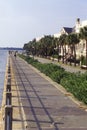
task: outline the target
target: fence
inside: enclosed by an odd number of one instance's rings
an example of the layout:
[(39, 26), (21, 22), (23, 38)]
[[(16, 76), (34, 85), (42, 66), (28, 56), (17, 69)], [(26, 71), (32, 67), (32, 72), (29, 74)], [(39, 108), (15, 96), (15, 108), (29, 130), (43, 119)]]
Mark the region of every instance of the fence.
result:
[(12, 107), (11, 103), (12, 105), (11, 101), (12, 103), (11, 98), (12, 97), (11, 90), (11, 70), (10, 59), (9, 57), (8, 64), (7, 77), (6, 91), (6, 95), (5, 98), (6, 96), (5, 103), (5, 115), (4, 126), (4, 130), (12, 130), (12, 115), (13, 111)]

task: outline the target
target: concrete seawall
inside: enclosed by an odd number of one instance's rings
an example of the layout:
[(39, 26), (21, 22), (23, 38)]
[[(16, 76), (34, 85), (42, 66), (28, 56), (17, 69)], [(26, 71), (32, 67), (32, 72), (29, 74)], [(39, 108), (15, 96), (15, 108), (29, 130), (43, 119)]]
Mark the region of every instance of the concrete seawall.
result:
[(3, 95), (1, 107), (0, 112), (0, 130), (15, 130), (17, 128), (20, 130), (22, 130), (23, 126), (23, 122), (21, 120), (20, 122), (21, 116), (21, 115), (23, 112), (21, 108), (20, 109), (21, 105), (20, 106), (21, 102), (19, 98), (20, 97), (19, 94), (20, 96), (17, 86), (16, 81), (14, 76), (14, 72), (12, 66), (12, 61), (10, 56), (9, 54), (7, 61), (5, 76), (4, 85)]
[(5, 119), (6, 121), (6, 113), (5, 115), (6, 109), (9, 109), (6, 107), (9, 107), (9, 104), (11, 108), (11, 88), (10, 90), (11, 86), (11, 67), (10, 58), (8, 55), (6, 69), (5, 74), (4, 87), (3, 91), (3, 95), (1, 107), (0, 112), (0, 130), (5, 130), (6, 128), (5, 129), (6, 125), (5, 123), (6, 123)]

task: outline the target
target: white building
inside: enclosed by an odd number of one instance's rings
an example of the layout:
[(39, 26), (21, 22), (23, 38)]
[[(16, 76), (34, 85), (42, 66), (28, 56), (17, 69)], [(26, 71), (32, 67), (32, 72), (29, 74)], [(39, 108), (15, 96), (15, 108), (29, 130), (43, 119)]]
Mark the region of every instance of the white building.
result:
[(75, 32), (78, 33), (81, 31), (79, 30), (85, 26), (87, 26), (87, 20), (83, 21), (80, 21), (79, 17), (76, 21)]
[[(81, 57), (79, 56), (84, 55), (85, 57), (86, 53), (86, 46), (85, 42), (86, 44), (85, 40), (81, 40), (79, 44), (78, 44), (76, 49), (78, 50), (76, 52), (78, 57)], [(81, 21), (80, 21), (79, 17), (76, 22), (75, 31), (77, 33), (79, 33), (81, 28), (83, 28), (83, 27), (87, 26), (87, 20)]]
[(73, 28), (69, 27), (63, 27), (59, 33), (54, 34), (54, 37), (58, 37), (57, 38), (61, 36), (63, 34), (69, 35), (67, 34), (74, 32), (79, 33), (81, 28), (84, 28), (82, 27), (87, 26), (87, 20), (82, 21), (81, 22), (79, 18), (77, 18), (75, 26)]
[[(77, 18), (75, 26), (73, 28), (67, 27), (63, 27), (59, 33), (55, 34), (54, 33), (54, 37), (55, 37), (59, 38), (62, 34), (66, 34), (67, 35), (73, 32), (78, 33), (81, 31), (79, 30), (85, 26), (87, 26), (87, 20), (82, 21), (81, 22), (79, 18)], [(76, 46), (76, 50), (77, 58), (78, 58), (82, 55), (86, 56), (85, 55), (86, 53), (86, 49), (85, 40), (81, 40), (79, 44), (77, 45)]]

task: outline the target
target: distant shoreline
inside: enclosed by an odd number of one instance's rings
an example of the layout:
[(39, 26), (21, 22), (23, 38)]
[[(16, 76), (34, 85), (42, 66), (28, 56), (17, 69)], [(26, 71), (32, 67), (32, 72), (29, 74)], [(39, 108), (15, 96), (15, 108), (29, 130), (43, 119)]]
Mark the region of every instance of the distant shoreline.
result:
[(23, 50), (23, 48), (10, 47), (0, 47), (0, 50)]

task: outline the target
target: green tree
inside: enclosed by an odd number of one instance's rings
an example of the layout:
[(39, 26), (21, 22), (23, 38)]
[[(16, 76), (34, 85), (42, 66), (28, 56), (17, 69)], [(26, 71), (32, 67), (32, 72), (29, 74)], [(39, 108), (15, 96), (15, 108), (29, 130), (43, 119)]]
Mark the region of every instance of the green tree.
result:
[(87, 26), (84, 27), (80, 29), (79, 37), (80, 39), (84, 39), (86, 42), (86, 67), (87, 65)]
[[(62, 63), (64, 63), (64, 52), (66, 43), (66, 39), (67, 35), (66, 34), (62, 34), (59, 38), (59, 43), (62, 48), (62, 54), (63, 52), (62, 57)], [(65, 55), (66, 55), (66, 54), (65, 53)]]
[(44, 52), (44, 56), (46, 56), (46, 57), (51, 55), (52, 53), (52, 45), (53, 37), (49, 35), (48, 35), (46, 36), (45, 36), (40, 40), (43, 52)]
[[(71, 55), (73, 55), (74, 63), (75, 67), (76, 65), (76, 49), (75, 48), (76, 44), (80, 43), (79, 42), (79, 39), (77, 34), (73, 33), (72, 33), (68, 35), (66, 39), (66, 41), (68, 44), (71, 51), (72, 52), (68, 52), (70, 53), (70, 58), (71, 60)], [(71, 66), (71, 61), (70, 64)]]

